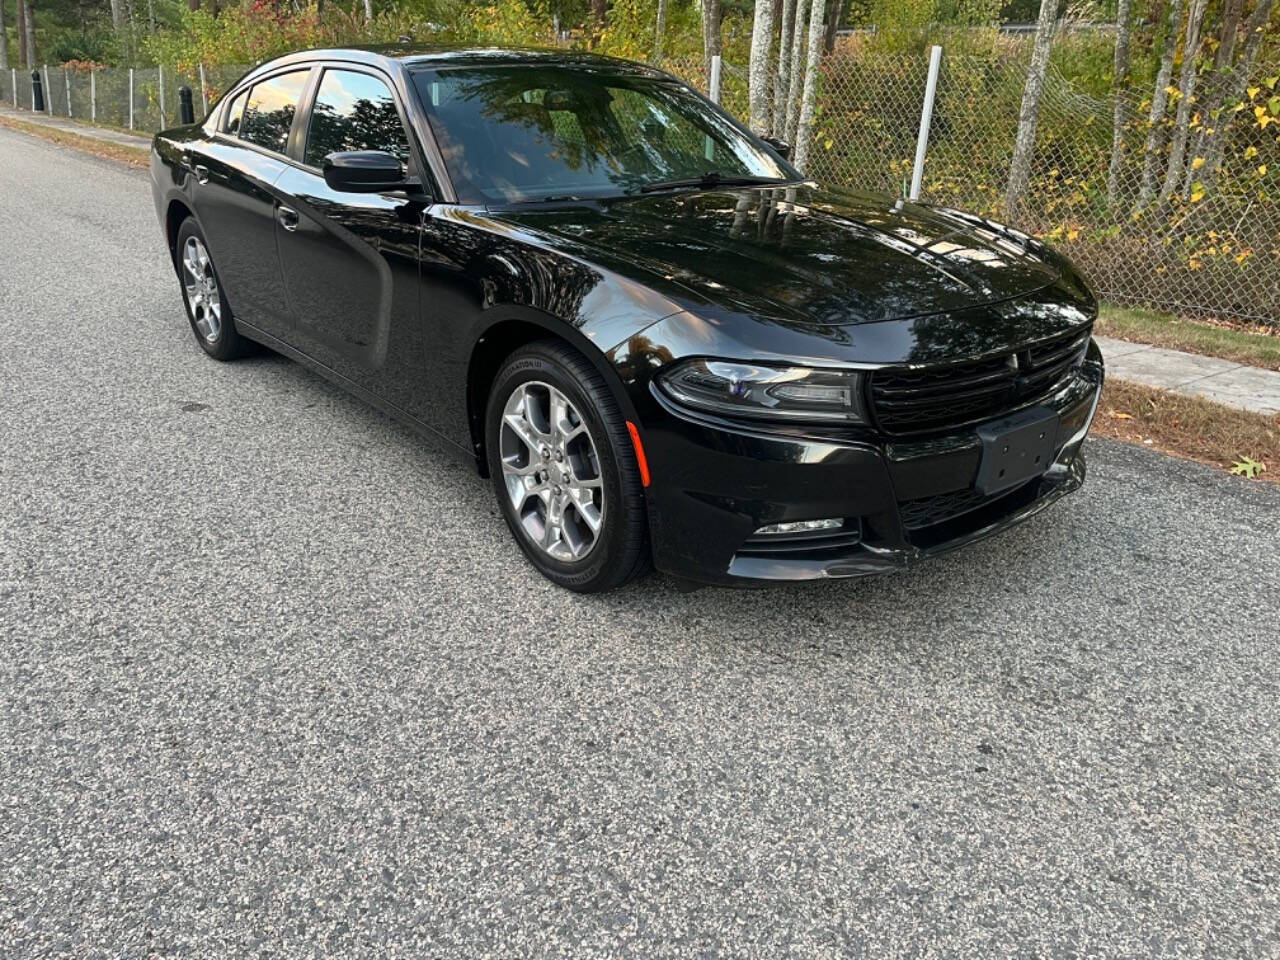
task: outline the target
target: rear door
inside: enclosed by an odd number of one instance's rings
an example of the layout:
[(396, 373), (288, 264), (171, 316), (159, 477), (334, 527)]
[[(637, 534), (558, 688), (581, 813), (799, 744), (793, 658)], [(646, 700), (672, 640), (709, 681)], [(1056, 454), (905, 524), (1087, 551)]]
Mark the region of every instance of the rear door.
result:
[(233, 96), (220, 121), (220, 127), (199, 158), (192, 160), (196, 181), (192, 194), (193, 203), (234, 315), (278, 338), (289, 340), (290, 314), (281, 277), (275, 227), (277, 204), (275, 184), (288, 166), (286, 156), (299, 106), (312, 68), (295, 66), (259, 79)]
[(277, 184), (289, 207), (278, 220), (280, 258), (299, 349), (360, 386), (413, 413), (418, 413), (414, 384), (421, 371), (422, 346), (418, 316), (418, 268), (419, 234), (425, 204), (399, 193), (373, 194), (343, 193), (330, 189), (322, 176), (323, 159), (332, 152), (375, 149), (398, 156), (408, 173), (417, 175), (401, 111), (388, 77), (376, 68), (346, 64), (323, 65), (294, 159), (301, 161), (284, 172)]

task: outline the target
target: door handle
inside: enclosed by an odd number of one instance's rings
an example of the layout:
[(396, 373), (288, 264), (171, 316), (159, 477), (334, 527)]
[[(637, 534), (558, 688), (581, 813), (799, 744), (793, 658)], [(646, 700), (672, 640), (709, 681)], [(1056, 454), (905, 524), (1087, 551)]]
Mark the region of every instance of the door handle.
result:
[(277, 209), (277, 219), (281, 226), (287, 231), (292, 232), (296, 230), (299, 224), (299, 215), (294, 209), (280, 204)]
[(196, 164), (193, 169), (197, 180), (201, 184), (206, 184), (209, 179), (209, 171), (208, 167), (202, 164)]

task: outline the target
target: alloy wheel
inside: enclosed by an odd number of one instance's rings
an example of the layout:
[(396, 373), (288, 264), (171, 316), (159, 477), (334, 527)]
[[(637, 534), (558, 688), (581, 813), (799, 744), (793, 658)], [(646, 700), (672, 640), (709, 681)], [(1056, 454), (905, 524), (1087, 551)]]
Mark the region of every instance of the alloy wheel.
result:
[(222, 329), (222, 304), (210, 257), (200, 237), (192, 236), (186, 240), (182, 253), (183, 281), (192, 317), (199, 334), (209, 343), (216, 342)]
[(581, 415), (562, 391), (546, 383), (534, 381), (518, 384), (504, 405), (499, 435), (500, 455), (506, 489), (517, 518), (531, 542), (550, 557), (563, 562), (580, 562), (598, 543), (604, 524), (604, 488), (596, 446)]

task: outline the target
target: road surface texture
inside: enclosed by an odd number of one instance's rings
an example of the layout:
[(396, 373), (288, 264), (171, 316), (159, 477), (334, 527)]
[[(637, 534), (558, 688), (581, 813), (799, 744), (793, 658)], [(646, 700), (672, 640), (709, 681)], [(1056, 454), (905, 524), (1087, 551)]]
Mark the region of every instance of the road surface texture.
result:
[(483, 483), (464, 464), (294, 364), (273, 356), (224, 365), (205, 358), (189, 332), (142, 173), (0, 129), (0, 955), (7, 957), (512, 957), (1259, 956), (1280, 954), (1280, 554), (1280, 490), (1108, 441), (1090, 443), (1091, 477), (1082, 493), (999, 539), (887, 578), (767, 591), (682, 593), (658, 576), (603, 598), (578, 597), (544, 582), (518, 555)]

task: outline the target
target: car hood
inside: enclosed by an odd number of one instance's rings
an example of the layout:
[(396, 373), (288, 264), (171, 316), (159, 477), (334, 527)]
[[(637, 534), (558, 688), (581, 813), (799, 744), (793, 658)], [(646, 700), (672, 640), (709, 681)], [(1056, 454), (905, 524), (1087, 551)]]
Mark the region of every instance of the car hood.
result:
[(684, 305), (694, 309), (707, 306), (810, 326), (843, 325), (937, 315), (1014, 299), (1058, 282), (1069, 269), (1061, 258), (1034, 239), (971, 215), (853, 191), (803, 187), (784, 190), (748, 189), (656, 194), (579, 203), (531, 205), (490, 212), (490, 216), (539, 235), (547, 241), (633, 279), (682, 290)]

